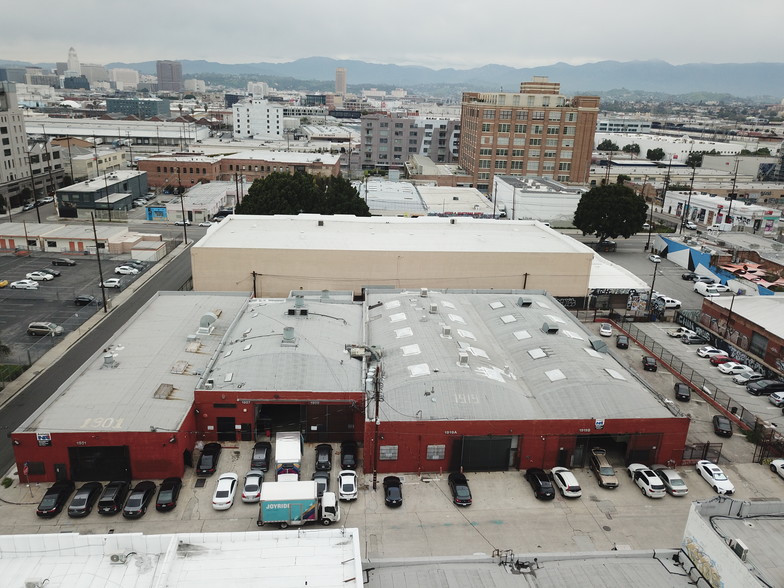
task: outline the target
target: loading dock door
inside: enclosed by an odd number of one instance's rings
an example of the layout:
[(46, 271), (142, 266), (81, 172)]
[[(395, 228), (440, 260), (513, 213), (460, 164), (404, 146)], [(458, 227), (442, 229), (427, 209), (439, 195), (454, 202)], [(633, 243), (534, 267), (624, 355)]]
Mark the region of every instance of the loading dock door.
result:
[(217, 437), (218, 441), (236, 441), (235, 417), (217, 417), (216, 421), (217, 429)]
[(455, 441), (453, 448), (453, 469), (457, 470), (462, 466), (464, 470), (473, 471), (504, 471), (508, 470), (513, 437), (481, 436), (465, 436)]
[(132, 476), (129, 450), (128, 446), (99, 446), (97, 447), (69, 447), (70, 470), (74, 481), (113, 480), (131, 480)]

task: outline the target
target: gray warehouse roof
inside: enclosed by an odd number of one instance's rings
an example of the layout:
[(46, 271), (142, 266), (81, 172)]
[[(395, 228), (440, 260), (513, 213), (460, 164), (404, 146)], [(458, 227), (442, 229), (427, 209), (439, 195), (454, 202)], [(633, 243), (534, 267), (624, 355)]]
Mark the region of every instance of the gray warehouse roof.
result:
[(344, 299), (330, 299), (329, 294), (301, 297), (302, 306), (298, 306), (295, 299), (253, 299), (236, 318), (217, 354), (217, 359), (203, 379), (211, 379), (213, 390), (284, 391), (357, 392), (364, 389), (361, 361), (350, 359), (346, 345), (361, 345), (363, 329), (362, 307)]
[(610, 355), (595, 351), (590, 342), (594, 337), (552, 298), (541, 292), (509, 291), (481, 292), (430, 290), (424, 298), (420, 292), (372, 290), (368, 294), (368, 340), (371, 345), (382, 350), (383, 401), (380, 407), (382, 419), (393, 421), (425, 419), (519, 420), (558, 419), (665, 418), (673, 416), (628, 370)]
[[(193, 393), (200, 374), (205, 370), (209, 359), (214, 353), (233, 318), (248, 301), (247, 295), (235, 293), (189, 293), (159, 292), (105, 344), (103, 348), (82, 366), (74, 366), (75, 373), (55, 394), (20, 426), (18, 431), (66, 432), (82, 430), (86, 420), (110, 422), (112, 431), (149, 431), (151, 427), (167, 430), (177, 430), (193, 402)], [(197, 334), (206, 315), (211, 323), (211, 334)]]

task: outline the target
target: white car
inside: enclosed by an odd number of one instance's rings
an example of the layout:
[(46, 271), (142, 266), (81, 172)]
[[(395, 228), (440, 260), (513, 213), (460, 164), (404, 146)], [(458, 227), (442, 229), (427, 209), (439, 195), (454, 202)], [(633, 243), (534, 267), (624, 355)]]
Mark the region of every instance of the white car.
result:
[(208, 227), (212, 225), (213, 223), (209, 221), (203, 221), (198, 224), (199, 227)]
[(34, 272), (27, 273), (26, 276), (27, 279), (38, 281), (48, 281), (53, 279), (54, 277), (53, 275), (45, 272), (39, 271), (32, 271)]
[(581, 488), (577, 479), (573, 473), (569, 469), (562, 467), (554, 467), (551, 471), (553, 480), (555, 485), (558, 489), (563, 497), (568, 498), (579, 498), (582, 494)]
[(356, 472), (352, 470), (341, 470), (338, 475), (338, 494), (340, 500), (355, 500), (358, 496), (358, 480)]
[(666, 494), (665, 485), (653, 470), (642, 464), (634, 463), (628, 466), (627, 470), (630, 477), (641, 490), (642, 494), (650, 498), (663, 498)]
[(764, 375), (758, 372), (753, 371), (736, 374), (733, 378), (733, 382), (739, 385), (745, 386), (747, 383), (762, 379), (764, 378)]
[(769, 396), (769, 401), (775, 406), (779, 407), (784, 406), (784, 392), (775, 392)]
[(771, 471), (777, 473), (780, 477), (784, 478), (784, 459), (776, 459), (770, 462), (769, 467)]
[(259, 502), (260, 498), (261, 486), (263, 482), (264, 473), (259, 470), (252, 470), (246, 473), (244, 481), (244, 485), (241, 497), (242, 502), (249, 503)]
[(135, 275), (139, 273), (139, 270), (131, 266), (126, 265), (123, 265), (115, 267), (114, 272), (115, 274), (130, 275)]
[(697, 225), (695, 223), (691, 221), (687, 221), (684, 225), (687, 229), (693, 230), (697, 229)]
[(723, 293), (728, 292), (731, 290), (729, 286), (722, 284), (716, 283), (710, 285), (712, 289), (719, 293)]
[(235, 495), (238, 484), (238, 475), (234, 473), (225, 473), (219, 477), (213, 497), (212, 501), (212, 505), (215, 510), (228, 510), (233, 504)]
[(722, 373), (730, 375), (734, 375), (742, 373), (752, 372), (754, 371), (751, 367), (735, 362), (726, 362), (719, 365), (718, 364), (718, 368)]
[(31, 290), (38, 289), (39, 285), (36, 281), (29, 279), (15, 281), (10, 283), (9, 288), (14, 289), (29, 289)]
[(688, 487), (680, 475), (674, 469), (655, 465), (651, 467), (664, 484), (667, 492), (668, 493), (673, 496), (684, 496), (688, 494)]
[(724, 351), (719, 349), (712, 346), (704, 346), (697, 349), (697, 354), (701, 357), (706, 358), (710, 358), (714, 356), (721, 355), (729, 355)]
[(696, 468), (698, 472), (709, 484), (717, 494), (732, 495), (735, 491), (734, 485), (729, 480), (720, 467), (713, 463), (707, 460), (701, 460), (696, 463)]
[(190, 226), (191, 224), (192, 223), (188, 220), (183, 220), (185, 221), (180, 220), (179, 221), (175, 221), (174, 225), (177, 226)]
[(659, 263), (662, 261), (660, 256), (655, 254), (651, 254), (648, 258), (651, 262), (655, 263)]
[(117, 278), (109, 278), (98, 285), (99, 287), (110, 288), (115, 288), (119, 289), (122, 285), (121, 279)]
[(599, 334), (602, 336), (607, 337), (611, 337), (613, 333), (612, 325), (608, 323), (602, 323), (599, 330)]

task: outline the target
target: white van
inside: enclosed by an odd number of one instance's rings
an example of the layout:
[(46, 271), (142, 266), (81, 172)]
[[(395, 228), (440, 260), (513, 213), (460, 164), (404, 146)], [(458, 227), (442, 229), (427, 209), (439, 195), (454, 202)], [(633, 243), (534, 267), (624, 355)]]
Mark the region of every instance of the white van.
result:
[(698, 293), (705, 297), (715, 297), (719, 296), (718, 288), (713, 284), (709, 284), (702, 282), (696, 282), (694, 285), (693, 290)]

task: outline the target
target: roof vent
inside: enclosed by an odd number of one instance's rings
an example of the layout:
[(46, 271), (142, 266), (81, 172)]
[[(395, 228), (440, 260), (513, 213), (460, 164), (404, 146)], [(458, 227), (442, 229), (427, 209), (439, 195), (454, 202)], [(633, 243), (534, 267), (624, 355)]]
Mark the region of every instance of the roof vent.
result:
[(114, 368), (118, 367), (119, 363), (115, 361), (114, 355), (111, 353), (107, 353), (103, 355), (104, 362), (101, 368)]
[(469, 357), (467, 352), (460, 350), (462, 351), (458, 351), (458, 366), (463, 367), (468, 367), (469, 365)]
[(420, 297), (428, 297), (428, 288), (421, 288), (420, 291)]
[(532, 305), (532, 301), (530, 298), (520, 297), (517, 302), (518, 306), (523, 307), (529, 307)]
[(207, 312), (201, 317), (197, 334), (211, 334), (214, 328), (213, 324), (218, 318), (216, 314), (212, 312)]
[(436, 303), (430, 303), (429, 308), (429, 312), (432, 314), (436, 314), (438, 311), (438, 304)]
[(604, 353), (608, 353), (608, 347), (605, 340), (598, 338), (590, 339), (590, 343), (595, 351)]
[(293, 347), (297, 345), (297, 339), (295, 335), (294, 327), (284, 327), (283, 332), (283, 336), (281, 344), (282, 346)]
[(546, 322), (542, 325), (542, 330), (544, 333), (553, 335), (558, 333), (559, 329), (557, 325)]

